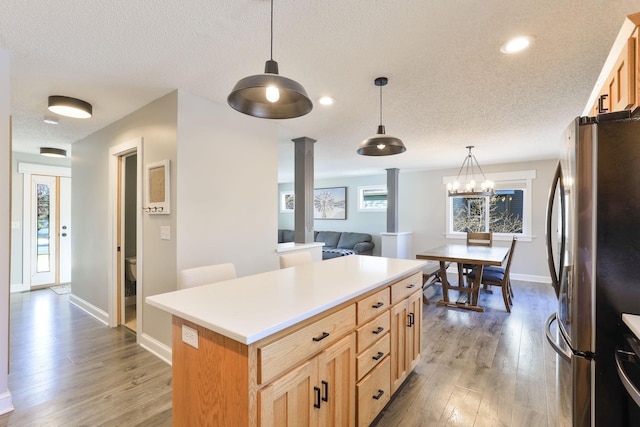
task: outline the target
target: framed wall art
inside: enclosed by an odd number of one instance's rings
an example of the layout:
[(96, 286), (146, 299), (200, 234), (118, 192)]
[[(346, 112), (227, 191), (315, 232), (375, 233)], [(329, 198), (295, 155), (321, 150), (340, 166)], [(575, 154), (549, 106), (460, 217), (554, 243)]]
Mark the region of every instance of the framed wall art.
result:
[(153, 163), (146, 164), (145, 183), (145, 203), (144, 212), (151, 214), (170, 214), (170, 160), (164, 160)]
[(294, 191), (281, 191), (280, 194), (280, 212), (285, 213), (293, 213), (295, 206)]
[(329, 219), (346, 220), (347, 216), (346, 187), (332, 187), (330, 188), (324, 188), (314, 189), (314, 197), (313, 201), (314, 209), (314, 219)]

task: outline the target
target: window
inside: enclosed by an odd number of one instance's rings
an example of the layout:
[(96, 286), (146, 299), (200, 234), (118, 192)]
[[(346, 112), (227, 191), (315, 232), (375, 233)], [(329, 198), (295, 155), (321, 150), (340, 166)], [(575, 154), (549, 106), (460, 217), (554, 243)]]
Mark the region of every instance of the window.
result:
[[(526, 241), (531, 238), (530, 226), (531, 204), (531, 181), (535, 176), (535, 171), (521, 171), (523, 172), (506, 173), (487, 175), (487, 178), (494, 181), (495, 194), (492, 196), (472, 197), (467, 196), (447, 197), (447, 238), (463, 238), (467, 232), (484, 232), (488, 231), (494, 233), (494, 239), (509, 239), (515, 235)], [(450, 182), (453, 178), (445, 177), (442, 182)]]
[(358, 211), (385, 211), (387, 207), (387, 189), (386, 185), (379, 185), (377, 186), (370, 186), (358, 187)]

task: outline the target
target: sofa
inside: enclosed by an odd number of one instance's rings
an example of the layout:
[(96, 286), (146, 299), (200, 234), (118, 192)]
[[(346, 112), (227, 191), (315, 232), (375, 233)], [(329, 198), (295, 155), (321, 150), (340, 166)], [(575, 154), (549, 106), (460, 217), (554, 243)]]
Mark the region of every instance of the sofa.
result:
[[(372, 241), (372, 235), (364, 233), (327, 231), (314, 231), (314, 242), (323, 242), (322, 253), (323, 260), (343, 256), (356, 254), (363, 255), (371, 255), (375, 245)], [(278, 229), (278, 243), (294, 242), (294, 230)]]

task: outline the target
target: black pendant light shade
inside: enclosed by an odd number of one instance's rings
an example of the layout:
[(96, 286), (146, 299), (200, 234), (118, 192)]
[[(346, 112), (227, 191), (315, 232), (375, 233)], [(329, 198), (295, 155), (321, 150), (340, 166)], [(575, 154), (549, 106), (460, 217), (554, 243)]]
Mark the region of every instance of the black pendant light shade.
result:
[(293, 80), (278, 75), (278, 63), (273, 60), (273, 0), (271, 0), (271, 59), (266, 61), (264, 74), (250, 76), (239, 80), (227, 98), (228, 104), (237, 111), (255, 117), (271, 119), (283, 119), (299, 117), (312, 111), (313, 105), (302, 85)]
[[(255, 117), (273, 119), (282, 119), (298, 117), (309, 113), (313, 106), (303, 86), (293, 80), (279, 75), (277, 61), (267, 60), (265, 66), (265, 73), (246, 77), (238, 81), (229, 95), (227, 101), (231, 107), (238, 111)], [(272, 102), (267, 97), (267, 90), (278, 90), (278, 99)]]
[(379, 77), (375, 79), (375, 85), (380, 87), (380, 124), (378, 127), (377, 134), (361, 142), (356, 152), (361, 155), (372, 156), (385, 156), (399, 154), (405, 152), (406, 148), (401, 140), (398, 138), (391, 136), (385, 134), (385, 128), (382, 122), (382, 86), (385, 86), (388, 82), (388, 78), (384, 77)]

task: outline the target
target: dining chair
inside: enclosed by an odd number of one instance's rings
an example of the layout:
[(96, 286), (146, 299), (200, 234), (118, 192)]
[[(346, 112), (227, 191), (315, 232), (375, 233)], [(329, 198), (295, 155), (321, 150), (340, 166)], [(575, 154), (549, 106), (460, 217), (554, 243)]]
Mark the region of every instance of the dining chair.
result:
[(233, 279), (237, 277), (234, 264), (230, 263), (225, 263), (223, 264), (209, 265), (180, 270), (178, 278), (180, 289), (184, 289), (202, 285), (212, 283)]
[(291, 267), (302, 264), (311, 263), (312, 261), (311, 253), (307, 251), (301, 252), (296, 252), (289, 254), (280, 255), (279, 260), (281, 269)]
[[(488, 247), (492, 246), (492, 232), (467, 232), (466, 238), (467, 246), (483, 246)], [(462, 264), (462, 275), (467, 275), (475, 266), (472, 264)], [(483, 289), (487, 290), (487, 286)]]
[[(505, 306), (507, 312), (510, 312), (510, 306), (514, 304), (512, 300), (513, 294), (510, 278), (510, 269), (517, 240), (514, 236), (507, 257), (507, 262), (505, 268), (499, 267), (488, 266), (483, 269), (482, 279), (481, 284), (487, 286), (498, 286), (502, 288), (502, 293)], [(474, 268), (467, 276), (470, 287), (472, 281), (475, 280), (477, 270)]]

